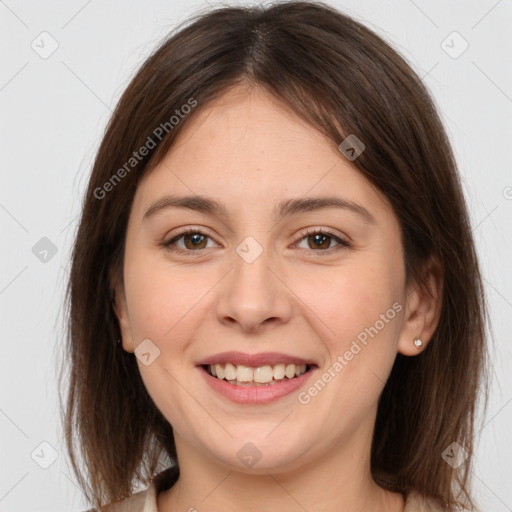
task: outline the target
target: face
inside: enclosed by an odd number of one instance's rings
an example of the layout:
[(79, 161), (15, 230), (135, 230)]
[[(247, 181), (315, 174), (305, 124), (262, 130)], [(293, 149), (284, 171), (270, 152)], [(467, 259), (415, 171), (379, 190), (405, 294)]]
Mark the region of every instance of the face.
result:
[[(124, 288), (117, 293), (116, 302), (124, 350), (136, 353), (139, 371), (153, 401), (173, 427), (179, 455), (186, 448), (206, 459), (242, 471), (285, 471), (355, 446), (368, 451), (379, 397), (398, 351), (412, 355), (414, 338), (426, 334), (414, 309), (419, 304), (414, 293), (406, 294), (404, 262), (399, 223), (386, 200), (326, 138), (260, 89), (249, 93), (234, 88), (212, 104), (194, 112), (170, 152), (139, 184), (130, 213), (125, 249)], [(198, 199), (199, 195), (217, 203), (220, 209)], [(180, 200), (193, 195), (196, 201)]]

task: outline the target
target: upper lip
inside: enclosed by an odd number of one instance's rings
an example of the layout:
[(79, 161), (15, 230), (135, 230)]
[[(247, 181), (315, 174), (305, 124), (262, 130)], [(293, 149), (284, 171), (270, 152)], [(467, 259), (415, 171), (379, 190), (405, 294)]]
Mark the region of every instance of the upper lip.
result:
[(205, 358), (197, 362), (197, 366), (207, 365), (231, 363), (235, 365), (243, 365), (251, 367), (258, 367), (266, 365), (272, 366), (280, 363), (287, 364), (303, 364), (312, 366), (317, 364), (312, 360), (303, 358), (289, 354), (270, 352), (251, 354), (234, 351), (215, 354)]

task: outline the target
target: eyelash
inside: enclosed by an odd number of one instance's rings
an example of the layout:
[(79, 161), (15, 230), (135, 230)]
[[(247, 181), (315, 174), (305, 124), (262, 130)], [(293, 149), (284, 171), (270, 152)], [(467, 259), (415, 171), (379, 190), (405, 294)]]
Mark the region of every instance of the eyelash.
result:
[[(326, 230), (309, 228), (302, 232), (299, 241), (300, 242), (309, 236), (318, 235), (324, 235), (336, 241), (339, 245), (325, 250), (319, 249), (320, 250), (310, 249), (301, 249), (299, 250), (312, 251), (320, 255), (331, 254), (336, 251), (345, 249), (351, 247), (350, 243), (343, 239)], [(185, 235), (192, 234), (197, 234), (211, 239), (211, 237), (199, 229), (197, 229), (190, 227), (178, 234), (168, 241), (163, 243), (162, 246), (168, 251), (180, 254), (185, 254), (189, 256), (195, 256), (204, 251), (205, 249), (192, 250), (177, 248), (174, 244)]]

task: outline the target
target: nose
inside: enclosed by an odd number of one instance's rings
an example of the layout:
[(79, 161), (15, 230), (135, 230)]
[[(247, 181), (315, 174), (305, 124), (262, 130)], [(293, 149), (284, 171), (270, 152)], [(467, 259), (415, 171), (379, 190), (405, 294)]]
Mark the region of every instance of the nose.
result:
[(278, 263), (270, 258), (267, 249), (263, 251), (254, 261), (250, 262), (235, 252), (233, 258), (233, 268), (221, 282), (219, 288), (219, 297), (216, 304), (216, 312), (218, 321), (232, 328), (235, 327), (243, 332), (258, 332), (265, 329), (270, 325), (281, 325), (289, 322), (292, 312), (292, 294), (285, 284), (286, 280), (280, 271)]

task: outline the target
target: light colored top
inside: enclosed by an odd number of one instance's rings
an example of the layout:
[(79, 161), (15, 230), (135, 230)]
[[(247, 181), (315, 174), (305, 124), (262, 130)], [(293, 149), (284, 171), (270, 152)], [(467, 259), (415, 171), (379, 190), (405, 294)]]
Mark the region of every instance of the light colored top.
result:
[[(146, 490), (138, 492), (127, 498), (119, 502), (112, 504), (104, 508), (106, 512), (158, 512), (157, 505), (157, 496), (156, 487), (153, 482)], [(430, 500), (426, 500), (416, 493), (412, 492), (408, 497), (403, 512), (442, 512), (440, 508), (433, 504)], [(95, 512), (92, 508), (85, 512)]]

